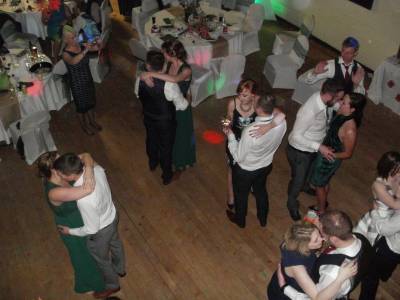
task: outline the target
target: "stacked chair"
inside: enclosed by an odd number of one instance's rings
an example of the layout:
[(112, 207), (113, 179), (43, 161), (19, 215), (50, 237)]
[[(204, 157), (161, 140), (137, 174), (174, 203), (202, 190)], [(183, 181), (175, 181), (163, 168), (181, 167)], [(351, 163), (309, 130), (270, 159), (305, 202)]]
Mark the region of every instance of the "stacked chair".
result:
[(19, 48), (23, 49), (25, 48), (29, 48), (29, 42), (36, 46), (41, 51), (41, 47), (37, 37), (33, 34), (23, 33), (19, 31), (15, 23), (10, 20), (6, 20), (3, 25), (0, 29), (0, 35), (4, 42), (4, 46), (9, 49), (15, 48)]
[(56, 151), (57, 149), (49, 129), (49, 122), (51, 118), (48, 111), (38, 111), (20, 120), (10, 124), (9, 131), (15, 148), (17, 147), (18, 141), (21, 138), (23, 145), (25, 160), (31, 166), (41, 154), (50, 151)]
[(297, 72), (303, 64), (306, 56), (309, 49), (309, 43), (307, 37), (303, 35), (297, 37), (295, 42), (291, 50), (288, 54), (272, 55), (268, 56), (265, 63), (263, 73), (270, 84), (273, 88), (290, 89), (294, 89), (297, 81)]

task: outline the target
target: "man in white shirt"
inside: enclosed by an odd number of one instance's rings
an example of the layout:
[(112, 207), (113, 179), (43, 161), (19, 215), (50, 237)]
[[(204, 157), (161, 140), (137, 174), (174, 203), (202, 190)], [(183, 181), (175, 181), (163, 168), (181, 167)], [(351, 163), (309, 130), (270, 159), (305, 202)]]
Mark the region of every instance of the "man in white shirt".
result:
[[(125, 261), (123, 245), (118, 235), (118, 218), (114, 204), (112, 200), (111, 191), (103, 168), (98, 165), (94, 167), (95, 188), (94, 192), (87, 196), (77, 200), (77, 205), (83, 220), (84, 226), (77, 228), (69, 228), (65, 226), (59, 226), (60, 233), (78, 236), (87, 236), (87, 245), (90, 252), (96, 261), (103, 274), (108, 295), (116, 292), (120, 290), (119, 280), (119, 276), (125, 276)], [(68, 153), (59, 157), (54, 163), (54, 168), (63, 179), (67, 181), (75, 181), (74, 186), (78, 186), (83, 184), (83, 176), (84, 172), (83, 165), (78, 156), (72, 153)]]
[(273, 113), (275, 105), (275, 100), (272, 96), (262, 97), (254, 104), (257, 115), (254, 123), (243, 130), (240, 141), (237, 141), (232, 131), (229, 127), (223, 129), (228, 138), (228, 147), (236, 163), (233, 169), (233, 186), (235, 198), (235, 214), (227, 210), (227, 215), (229, 219), (240, 227), (244, 229), (247, 211), (248, 195), (252, 187), (256, 199), (257, 207), (257, 216), (261, 226), (265, 227), (267, 222), (268, 206), (268, 194), (266, 188), (266, 183), (267, 177), (272, 169), (272, 162), (274, 154), (281, 143), (286, 130), (286, 122), (285, 120), (276, 126), (271, 128), (267, 133), (258, 138), (251, 136), (250, 131), (259, 125), (270, 124), (273, 118)]
[(327, 79), (322, 86), (321, 91), (314, 94), (302, 105), (297, 114), (295, 123), (288, 139), (287, 155), (291, 170), (291, 179), (288, 186), (288, 196), (287, 205), (291, 218), (295, 221), (300, 220), (298, 196), (305, 184), (310, 167), (317, 151), (321, 152), (322, 155), (329, 160), (333, 159), (334, 155), (330, 148), (322, 144), (324, 138), (327, 130), (328, 118), (327, 108), (332, 106), (343, 97), (344, 93), (343, 91), (344, 87), (340, 82), (334, 79)]
[[(162, 171), (163, 184), (168, 185), (173, 180), (172, 163), (172, 151), (175, 138), (176, 122), (176, 110), (184, 110), (188, 107), (188, 102), (183, 96), (177, 84), (154, 78), (151, 86), (142, 80), (137, 79), (135, 90), (137, 96), (142, 103), (143, 107), (144, 123), (146, 130), (146, 150), (149, 160), (149, 168), (152, 172), (160, 164)], [(146, 69), (149, 71), (162, 73), (165, 60), (164, 56), (161, 52), (152, 50), (148, 52), (146, 59)]]
[(320, 80), (328, 78), (334, 78), (343, 81), (345, 86), (345, 93), (355, 92), (360, 93), (365, 95), (364, 78), (365, 73), (363, 69), (354, 59), (357, 56), (359, 48), (359, 43), (354, 37), (348, 37), (342, 42), (341, 56), (335, 59), (319, 62), (313, 70), (304, 77), (303, 81), (308, 84), (313, 84)]
[(359, 300), (371, 300), (375, 299), (380, 280), (385, 281), (385, 282), (389, 279), (396, 268), (400, 263), (400, 210), (396, 210), (390, 218), (384, 219), (377, 221), (376, 226), (377, 232), (382, 236), (374, 246), (375, 252), (375, 256), (372, 262), (371, 262), (369, 271), (366, 277), (362, 282)]
[[(313, 267), (313, 273), (311, 276), (315, 283), (318, 291), (325, 289), (329, 285), (337, 278), (341, 264), (346, 260), (354, 260), (358, 261), (361, 257), (362, 253), (362, 243), (357, 237), (352, 234), (352, 222), (348, 215), (341, 211), (336, 210), (332, 210), (323, 214), (320, 219), (320, 227), (322, 236), (333, 246), (319, 256)], [(353, 278), (349, 278), (343, 282), (333, 299), (346, 299), (347, 294), (353, 289)], [(286, 285), (281, 287), (285, 295), (291, 299), (300, 300), (311, 299), (308, 295), (299, 292), (291, 286)]]

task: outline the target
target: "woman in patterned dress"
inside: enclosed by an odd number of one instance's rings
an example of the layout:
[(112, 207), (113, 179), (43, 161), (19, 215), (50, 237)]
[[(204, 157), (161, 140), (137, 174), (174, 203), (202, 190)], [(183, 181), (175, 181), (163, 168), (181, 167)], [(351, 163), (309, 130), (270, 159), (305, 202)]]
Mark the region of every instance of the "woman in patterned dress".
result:
[(89, 58), (86, 54), (90, 51), (94, 51), (98, 50), (98, 44), (86, 44), (80, 45), (76, 38), (76, 35), (72, 27), (65, 25), (63, 31), (63, 36), (66, 46), (63, 51), (63, 59), (67, 67), (71, 90), (82, 129), (87, 135), (93, 135), (95, 131), (99, 131), (103, 128), (96, 122), (95, 115), (95, 107), (96, 103), (95, 88), (89, 65)]

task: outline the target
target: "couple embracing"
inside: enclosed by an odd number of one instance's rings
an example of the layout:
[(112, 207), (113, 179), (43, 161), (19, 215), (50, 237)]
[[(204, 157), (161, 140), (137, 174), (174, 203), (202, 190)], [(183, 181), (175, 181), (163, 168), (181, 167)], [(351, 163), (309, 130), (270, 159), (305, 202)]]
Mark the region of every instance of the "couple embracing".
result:
[(60, 236), (68, 251), (74, 271), (75, 279), (75, 293), (93, 293), (94, 298), (105, 298), (120, 290), (119, 277), (125, 276), (125, 262), (123, 246), (118, 235), (118, 216), (114, 205), (104, 169), (95, 163), (89, 154), (76, 155), (72, 153), (68, 153), (61, 156), (54, 152), (42, 154), (38, 161), (39, 175), (44, 178), (43, 182), (48, 203), (55, 216), (55, 221), (61, 234)]

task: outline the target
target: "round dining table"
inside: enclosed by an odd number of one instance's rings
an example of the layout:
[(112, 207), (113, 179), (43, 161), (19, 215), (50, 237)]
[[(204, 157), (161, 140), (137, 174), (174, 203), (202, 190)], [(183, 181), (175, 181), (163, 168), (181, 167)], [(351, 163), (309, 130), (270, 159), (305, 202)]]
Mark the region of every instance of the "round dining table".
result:
[[(162, 44), (169, 35), (178, 38), (183, 44), (188, 55), (188, 63), (197, 65), (209, 70), (211, 59), (225, 57), (232, 54), (242, 54), (243, 33), (242, 29), (245, 17), (243, 13), (236, 11), (227, 11), (202, 4), (201, 9), (205, 16), (213, 16), (217, 19), (223, 17), (227, 25), (227, 31), (223, 32), (221, 27), (211, 34), (211, 39), (203, 39), (195, 32), (189, 32), (188, 25), (184, 20), (184, 9), (180, 6), (173, 7), (159, 11), (151, 16), (145, 25), (146, 46), (160, 49)], [(156, 33), (152, 32), (153, 20), (155, 20), (155, 24), (160, 28), (160, 32)]]

